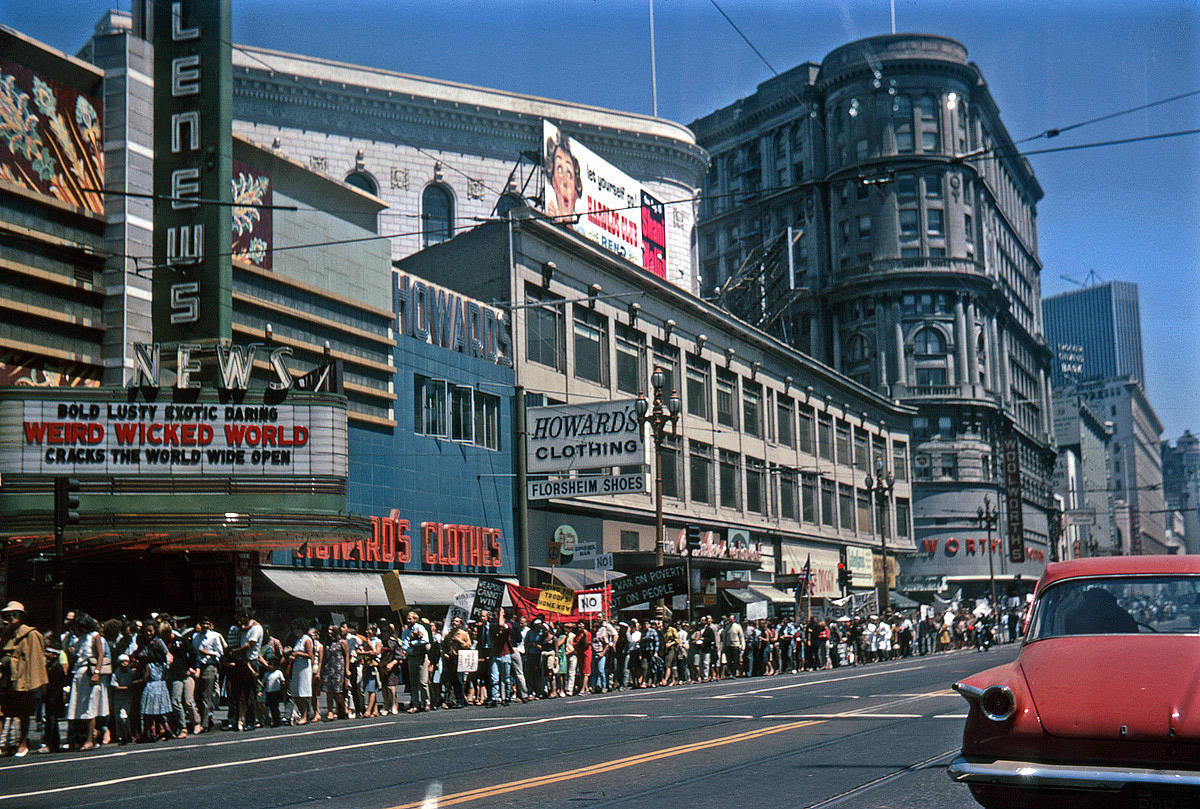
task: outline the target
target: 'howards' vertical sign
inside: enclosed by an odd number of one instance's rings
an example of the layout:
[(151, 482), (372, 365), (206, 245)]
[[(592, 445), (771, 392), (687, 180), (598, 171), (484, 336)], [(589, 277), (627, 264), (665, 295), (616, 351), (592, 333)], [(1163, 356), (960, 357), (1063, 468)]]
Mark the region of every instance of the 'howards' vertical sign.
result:
[(208, 344), (231, 338), (232, 301), (231, 226), (231, 23), (230, 0), (158, 0), (150, 5), (151, 36), (155, 47), (154, 170), (155, 214), (154, 218), (153, 323), (154, 342), (170, 345), (182, 342)]

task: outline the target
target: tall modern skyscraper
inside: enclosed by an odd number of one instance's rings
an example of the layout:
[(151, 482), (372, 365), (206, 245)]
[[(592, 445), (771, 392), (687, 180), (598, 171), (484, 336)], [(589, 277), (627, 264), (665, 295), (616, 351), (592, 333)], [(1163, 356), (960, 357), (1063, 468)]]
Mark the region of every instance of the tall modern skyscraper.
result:
[[(701, 289), (730, 310), (869, 387), (918, 408), (912, 427), (916, 556), (902, 560), (901, 590), (963, 586), (970, 596), (985, 593), (990, 566), (977, 513), (987, 501), (1004, 512), (999, 531), (1025, 540), (1026, 557), (1014, 565), (1006, 553), (993, 555), (994, 569), (1003, 582), (1034, 578), (1049, 555), (1050, 482), (1054, 459), (1049, 392), (1051, 352), (1043, 339), (1036, 206), (1043, 193), (1028, 162), (1017, 153), (986, 82), (960, 42), (931, 34), (876, 36), (838, 47), (819, 64), (804, 63), (760, 84), (755, 92), (691, 124), (699, 142), (712, 156), (697, 227)], [(1020, 490), (1005, 483), (1000, 457), (1006, 446), (1010, 472), (1019, 471)]]
[(1126, 377), (1146, 388), (1143, 359), (1138, 286), (1131, 282), (1113, 281), (1061, 293), (1044, 299), (1042, 304), (1046, 338), (1055, 356), (1052, 378), (1055, 389), (1073, 383), (1120, 377)]

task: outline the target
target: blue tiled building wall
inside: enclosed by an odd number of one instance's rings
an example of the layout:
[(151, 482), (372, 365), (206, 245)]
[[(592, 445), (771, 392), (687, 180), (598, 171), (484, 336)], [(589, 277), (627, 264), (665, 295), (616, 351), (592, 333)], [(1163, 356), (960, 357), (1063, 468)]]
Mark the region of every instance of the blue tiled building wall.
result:
[[(295, 558), (291, 553), (277, 552), (272, 559), (275, 563), (327, 569), (373, 570), (399, 569), (408, 572), (481, 573), (515, 574), (516, 565), (513, 529), (512, 402), (514, 378), (513, 369), (426, 343), (398, 332), (395, 354), (396, 429), (392, 430), (351, 424), (349, 430), (349, 508), (352, 513), (385, 518), (396, 508), (398, 518), (409, 522), (410, 558), (407, 564)], [(498, 450), (415, 434), (414, 375), (446, 380), (449, 384), (469, 386), (499, 398)], [(424, 562), (421, 525), (426, 521), (498, 529), (502, 557), (499, 568), (429, 565)]]

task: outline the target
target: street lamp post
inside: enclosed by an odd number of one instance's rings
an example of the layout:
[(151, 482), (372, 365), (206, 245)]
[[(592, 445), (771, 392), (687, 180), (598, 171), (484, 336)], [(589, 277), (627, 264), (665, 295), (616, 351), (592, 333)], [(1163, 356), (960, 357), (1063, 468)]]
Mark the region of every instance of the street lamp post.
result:
[[(888, 559), (886, 539), (887, 525), (887, 498), (894, 489), (895, 480), (893, 471), (884, 472), (884, 462), (882, 456), (876, 456), (874, 463), (875, 473), (874, 480), (869, 473), (865, 480), (865, 486), (873, 495), (875, 506), (876, 516), (880, 523), (879, 527), (881, 540), (882, 566), (881, 584), (879, 586), (879, 610), (881, 615), (885, 613), (889, 606)], [(878, 504), (878, 497), (884, 497), (884, 508), (881, 513)]]
[[(639, 420), (642, 425), (650, 424), (654, 444), (656, 532), (655, 537), (655, 566), (660, 569), (664, 564), (662, 485), (662, 467), (661, 448), (669, 426), (674, 434), (681, 408), (681, 401), (677, 391), (672, 391), (664, 404), (664, 392), (665, 374), (661, 366), (656, 366), (651, 376), (651, 383), (653, 390), (653, 402), (648, 402), (644, 393), (639, 393), (636, 404)], [(661, 597), (657, 602), (658, 607), (664, 606), (664, 601)]]
[(997, 608), (996, 589), (992, 551), (992, 531), (998, 526), (999, 512), (998, 507), (991, 504), (989, 495), (984, 496), (984, 505), (977, 509), (977, 517), (981, 527), (987, 528), (987, 553), (989, 565), (989, 578), (992, 608)]

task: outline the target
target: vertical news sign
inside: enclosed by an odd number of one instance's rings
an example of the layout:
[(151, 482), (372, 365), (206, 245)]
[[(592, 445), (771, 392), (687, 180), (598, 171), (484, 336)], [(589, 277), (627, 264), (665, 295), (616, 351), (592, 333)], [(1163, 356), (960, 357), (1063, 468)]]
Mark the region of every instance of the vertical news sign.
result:
[(155, 207), (153, 245), (153, 332), (155, 342), (211, 344), (231, 339), (232, 302), (231, 225), (232, 98), (231, 33), (231, 0), (165, 0), (151, 4), (151, 36), (155, 47), (154, 134), (154, 193), (159, 197)]
[(1025, 552), (1023, 522), (1023, 509), (1021, 485), (1019, 439), (1016, 434), (1010, 432), (1003, 437), (1001, 443), (1005, 492), (1006, 516), (1009, 556), (1011, 562), (1020, 563), (1025, 561)]

